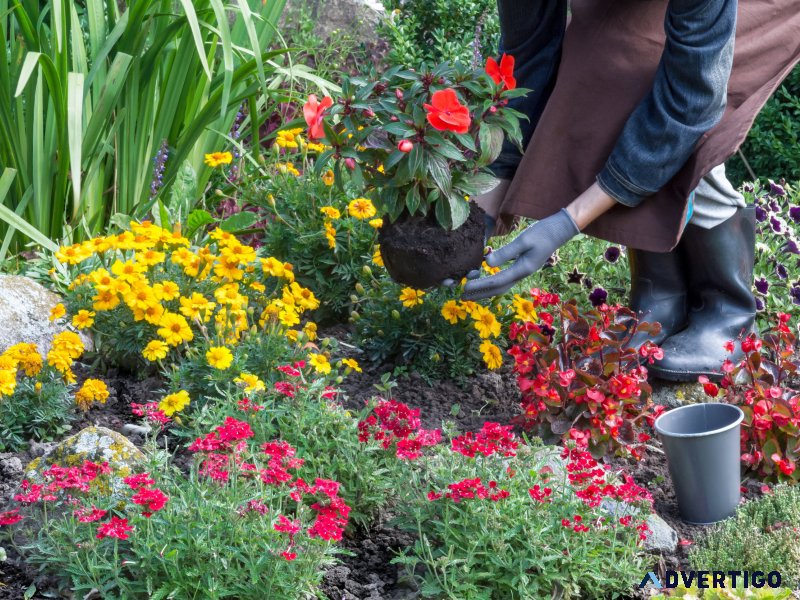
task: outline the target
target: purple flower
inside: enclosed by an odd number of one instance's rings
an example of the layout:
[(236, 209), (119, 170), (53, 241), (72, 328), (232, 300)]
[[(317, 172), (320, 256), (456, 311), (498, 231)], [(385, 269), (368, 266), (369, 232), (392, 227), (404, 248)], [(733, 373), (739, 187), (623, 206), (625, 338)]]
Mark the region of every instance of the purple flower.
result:
[(610, 263), (615, 263), (619, 259), (621, 251), (619, 247), (611, 245), (607, 248), (604, 254), (604, 258)]
[(789, 210), (789, 214), (792, 220), (796, 223), (800, 222), (800, 206), (792, 206)]
[(606, 302), (608, 295), (606, 290), (601, 287), (596, 287), (589, 295), (589, 299), (594, 307), (598, 307), (602, 305)]
[(800, 285), (797, 284), (800, 282), (795, 282), (795, 284), (791, 287), (790, 291), (790, 295), (792, 298), (792, 302), (796, 305), (800, 305)]
[(767, 218), (767, 211), (761, 206), (757, 205), (755, 208), (757, 222), (764, 222)]
[(765, 307), (764, 303), (760, 298), (756, 297), (755, 299), (757, 312), (758, 311), (759, 312), (763, 311)]
[(575, 266), (572, 271), (567, 277), (567, 283), (572, 284), (580, 285), (585, 277), (585, 273), (580, 273)]
[(754, 284), (756, 289), (760, 294), (764, 295), (768, 295), (769, 284), (766, 278), (762, 277), (755, 280)]
[(770, 223), (772, 230), (776, 233), (782, 233), (783, 229), (783, 225), (779, 219), (775, 217), (771, 217), (770, 219)]
[(754, 188), (753, 185), (748, 183), (749, 184), (744, 185), (744, 186), (743, 190), (747, 193), (752, 193), (754, 192)]
[(163, 184), (163, 175), (165, 170), (165, 166), (169, 153), (167, 142), (165, 139), (153, 159), (153, 175), (150, 188), (150, 199), (155, 198)]
[(791, 254), (800, 254), (800, 249), (796, 241), (790, 238), (786, 243), (783, 250)]
[(786, 192), (784, 188), (780, 185), (774, 183), (774, 182), (770, 181), (770, 194), (777, 196), (785, 196)]
[(773, 211), (771, 212), (778, 213), (778, 215), (781, 211), (781, 206), (776, 200), (772, 200), (770, 203), (770, 209)]
[(782, 263), (778, 263), (776, 266), (776, 273), (778, 277), (779, 278), (783, 280), (787, 279), (788, 277), (788, 273), (786, 268)]

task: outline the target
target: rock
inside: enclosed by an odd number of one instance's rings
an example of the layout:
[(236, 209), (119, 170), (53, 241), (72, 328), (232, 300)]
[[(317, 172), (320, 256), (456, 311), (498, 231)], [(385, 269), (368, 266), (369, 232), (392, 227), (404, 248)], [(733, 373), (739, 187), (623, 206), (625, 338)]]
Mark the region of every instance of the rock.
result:
[[(0, 322), (3, 326), (0, 330), (0, 352), (15, 344), (23, 342), (36, 344), (43, 358), (49, 350), (53, 336), (66, 328), (65, 323), (54, 323), (49, 321), (50, 309), (61, 301), (58, 296), (30, 278), (14, 275), (0, 275)], [(93, 348), (90, 337), (81, 332), (81, 337), (87, 350)]]
[(40, 442), (35, 440), (31, 440), (29, 446), (29, 452), (32, 456), (37, 457), (42, 457), (53, 449), (57, 444), (54, 442)]
[[(648, 525), (651, 530), (644, 542), (644, 548), (649, 551), (670, 553), (676, 550), (678, 543), (678, 534), (668, 523), (655, 513), (651, 513), (646, 520)], [(600, 503), (600, 508), (611, 516), (615, 520), (628, 515), (636, 516), (640, 513), (640, 509), (631, 505), (606, 498)]]
[(17, 457), (12, 457), (8, 458), (0, 459), (0, 474), (4, 480), (11, 480), (20, 477), (23, 471), (23, 466), (21, 460)]
[(43, 456), (35, 459), (26, 467), (25, 477), (33, 483), (41, 483), (43, 479), (42, 473), (55, 464), (63, 467), (80, 466), (87, 460), (97, 463), (107, 462), (112, 472), (109, 483), (111, 496), (117, 495), (127, 488), (122, 480), (136, 471), (136, 467), (145, 461), (145, 456), (133, 443), (119, 433), (103, 427), (92, 426), (84, 429), (56, 445), (52, 450)]
[(287, 7), (287, 13), (295, 12), (304, 6), (306, 11), (316, 24), (315, 31), (316, 35), (325, 38), (331, 37), (336, 31), (345, 31), (354, 33), (359, 40), (371, 40), (375, 38), (377, 25), (386, 13), (385, 8), (379, 0), (290, 0)]
[(687, 404), (691, 404), (703, 402), (707, 402), (711, 399), (704, 393), (702, 385), (697, 382), (682, 382), (678, 383), (659, 380), (653, 380), (651, 383), (653, 390), (653, 399), (654, 403), (663, 405), (671, 409)]

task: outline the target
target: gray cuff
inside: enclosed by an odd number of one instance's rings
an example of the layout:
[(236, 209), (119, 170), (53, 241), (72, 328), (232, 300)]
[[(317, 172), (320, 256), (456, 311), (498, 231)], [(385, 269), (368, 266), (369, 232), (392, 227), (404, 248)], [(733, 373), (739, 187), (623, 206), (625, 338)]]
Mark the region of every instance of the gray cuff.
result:
[(603, 170), (597, 175), (596, 180), (600, 188), (619, 203), (629, 207), (633, 207), (637, 206), (647, 197), (653, 194), (653, 191), (643, 189), (624, 178), (610, 163), (607, 163)]

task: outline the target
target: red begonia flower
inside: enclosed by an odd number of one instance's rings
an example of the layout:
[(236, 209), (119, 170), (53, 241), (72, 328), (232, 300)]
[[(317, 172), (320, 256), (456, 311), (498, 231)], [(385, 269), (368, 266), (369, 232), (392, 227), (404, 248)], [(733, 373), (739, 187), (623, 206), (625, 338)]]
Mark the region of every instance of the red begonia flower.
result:
[(497, 84), (503, 83), (504, 89), (511, 90), (516, 89), (516, 80), (513, 75), (514, 66), (515, 60), (513, 56), (504, 53), (501, 58), (500, 65), (493, 57), (488, 58), (485, 69), (487, 73), (492, 79)]
[(324, 137), (324, 131), (322, 123), (326, 109), (332, 106), (333, 102), (331, 97), (325, 96), (319, 103), (315, 94), (311, 94), (308, 100), (303, 107), (304, 116), (309, 129), (308, 135), (310, 139), (316, 139)]
[(448, 88), (434, 92), (431, 99), (431, 104), (424, 104), (427, 114), (427, 121), (436, 129), (442, 131), (452, 131), (456, 133), (466, 133), (469, 129), (471, 121), (468, 107), (461, 105), (454, 90)]

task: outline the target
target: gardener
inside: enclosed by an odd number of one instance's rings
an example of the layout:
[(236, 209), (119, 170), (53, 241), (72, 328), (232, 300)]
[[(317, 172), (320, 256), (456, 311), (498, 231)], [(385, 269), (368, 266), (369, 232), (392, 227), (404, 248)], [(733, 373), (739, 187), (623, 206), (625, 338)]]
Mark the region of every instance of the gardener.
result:
[[(662, 323), (662, 333), (651, 340), (662, 345), (664, 356), (650, 371), (665, 379), (690, 380), (702, 374), (714, 377), (728, 354), (724, 343), (752, 330), (756, 306), (751, 291), (754, 254), (754, 212), (726, 179), (723, 162), (741, 145), (759, 109), (800, 58), (800, 0), (739, 0), (725, 0), (572, 0), (570, 26), (566, 26), (568, 0), (498, 0), (502, 50), (515, 58), (517, 85), (534, 90), (514, 106), (531, 118), (525, 133), (526, 150), (523, 157), (508, 141), (493, 168), (502, 183), (478, 200), (495, 224), (517, 214), (540, 219), (509, 244), (486, 257), (492, 267), (514, 262), (496, 275), (468, 282), (464, 295), (468, 300), (498, 295), (543, 266), (551, 254), (580, 231), (628, 246), (631, 268), (631, 305), (644, 321)], [(635, 344), (648, 339), (637, 333)]]

